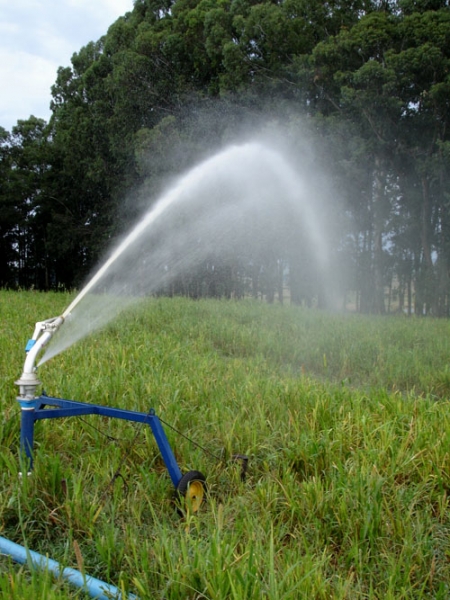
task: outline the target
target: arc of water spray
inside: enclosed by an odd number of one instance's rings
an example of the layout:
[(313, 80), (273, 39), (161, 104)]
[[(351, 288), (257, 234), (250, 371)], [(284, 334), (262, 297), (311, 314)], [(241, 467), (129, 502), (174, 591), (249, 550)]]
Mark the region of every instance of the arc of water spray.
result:
[[(231, 147), (224, 150), (218, 154), (193, 168), (190, 172), (180, 179), (178, 183), (166, 194), (132, 231), (131, 231), (103, 265), (77, 296), (64, 312), (61, 316), (65, 319), (97, 283), (123, 253), (176, 199), (180, 197), (184, 187), (189, 183), (190, 185), (199, 183), (203, 176), (205, 170), (205, 166), (209, 164), (217, 164), (222, 156), (229, 155), (235, 147)], [(278, 154), (271, 152), (271, 162), (277, 165), (277, 167), (285, 180), (289, 180), (290, 172)], [(311, 224), (316, 220), (309, 206), (303, 206), (304, 211), (308, 213), (308, 219)], [(241, 151), (250, 148), (261, 148), (260, 144), (254, 143), (250, 143), (241, 147)], [(315, 226), (311, 232), (313, 237), (318, 237)], [(318, 245), (320, 249), (320, 241)]]
[[(253, 206), (263, 211), (269, 206), (272, 211), (281, 196), (290, 209), (301, 210), (306, 224), (304, 228), (315, 249), (316, 259), (319, 268), (326, 266), (326, 251), (322, 229), (316, 210), (310, 201), (305, 201), (306, 191), (302, 181), (283, 155), (258, 142), (249, 142), (242, 145), (232, 145), (199, 164), (179, 178), (176, 182), (151, 208), (136, 225), (111, 252), (110, 256), (78, 294), (61, 315), (62, 322), (67, 322), (57, 341), (53, 342), (40, 359), (39, 366), (118, 314), (126, 304), (135, 298), (122, 293), (131, 280), (127, 271), (120, 273), (117, 269), (122, 257), (149, 232), (155, 221), (161, 221), (162, 214), (192, 199), (204, 202), (200, 216), (198, 210), (193, 219), (200, 217), (197, 231), (188, 220), (183, 238), (183, 231), (177, 231), (177, 241), (173, 242), (170, 235), (156, 240), (159, 245), (152, 249), (152, 256), (148, 264), (164, 268), (167, 261), (172, 261), (172, 275), (195, 256), (199, 240), (206, 247), (205, 239), (215, 245), (230, 232), (232, 240), (236, 240), (236, 211), (249, 211)], [(100, 280), (104, 282), (104, 295), (90, 295), (85, 311), (75, 310), (82, 300), (92, 291), (98, 289)], [(148, 291), (157, 287), (157, 282), (153, 276), (150, 282), (140, 282)], [(158, 271), (155, 276), (163, 280), (166, 275)], [(191, 241), (195, 233), (197, 246)], [(214, 226), (221, 236), (214, 234)], [(146, 260), (139, 266), (146, 268)], [(206, 198), (212, 198), (212, 202), (206, 202)], [(114, 290), (121, 292), (114, 295)], [(204, 196), (206, 189), (208, 196)]]

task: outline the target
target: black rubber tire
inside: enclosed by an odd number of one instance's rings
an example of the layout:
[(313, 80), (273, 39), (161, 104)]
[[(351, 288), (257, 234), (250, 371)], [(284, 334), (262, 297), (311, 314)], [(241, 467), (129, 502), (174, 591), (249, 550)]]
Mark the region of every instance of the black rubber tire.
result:
[(177, 485), (176, 492), (177, 505), (182, 513), (189, 511), (189, 512), (194, 513), (198, 511), (205, 498), (207, 491), (206, 482), (206, 478), (200, 471), (192, 470), (183, 475)]

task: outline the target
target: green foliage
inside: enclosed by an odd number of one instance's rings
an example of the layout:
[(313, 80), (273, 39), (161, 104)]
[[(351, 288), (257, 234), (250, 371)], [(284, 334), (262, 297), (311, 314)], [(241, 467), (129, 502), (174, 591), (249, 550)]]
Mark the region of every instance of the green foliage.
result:
[[(449, 333), (442, 321), (332, 315), (305, 309), (247, 302), (189, 301), (181, 298), (148, 300), (102, 331), (41, 366), (39, 374), (50, 394), (144, 411), (154, 406), (159, 416), (191, 440), (164, 426), (182, 470), (198, 469), (206, 474), (210, 493), (206, 504), (197, 516), (180, 517), (172, 506), (170, 480), (149, 431), (129, 423), (86, 417), (40, 422), (36, 425), (35, 468), (31, 476), (20, 480), (17, 454), (19, 418), (12, 389), (23, 359), (20, 342), (36, 321), (61, 312), (71, 299), (68, 295), (0, 292), (1, 321), (5, 329), (0, 356), (2, 376), (1, 479), (0, 514), (3, 535), (66, 564), (85, 571), (144, 598), (374, 598), (444, 598), (449, 595), (449, 439), (448, 372)], [(45, 574), (33, 574), (2, 557), (0, 588), (5, 597), (76, 598), (80, 593)], [(250, 456), (247, 481), (240, 481), (240, 464), (228, 459), (237, 452)], [(110, 487), (111, 478), (119, 467), (122, 476)], [(192, 441), (212, 452), (217, 458), (201, 451)]]

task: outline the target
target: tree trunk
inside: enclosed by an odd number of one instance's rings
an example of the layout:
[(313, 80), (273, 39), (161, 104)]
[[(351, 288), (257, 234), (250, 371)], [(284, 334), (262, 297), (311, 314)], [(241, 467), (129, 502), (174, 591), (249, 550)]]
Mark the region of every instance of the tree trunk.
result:
[(375, 159), (375, 165), (372, 203), (373, 201), (373, 210), (374, 244), (373, 248), (374, 272), (374, 312), (377, 314), (385, 314), (384, 287), (383, 243), (384, 223), (384, 217), (386, 210), (385, 175), (381, 167), (381, 161), (377, 156)]
[(417, 284), (416, 294), (418, 298), (418, 304), (417, 308), (421, 315), (429, 313), (431, 308), (436, 313), (436, 300), (434, 274), (430, 237), (431, 225), (431, 198), (429, 180), (427, 176), (423, 176), (421, 181), (422, 187), (422, 203), (421, 226), (421, 239), (422, 255), (419, 269), (417, 277)]

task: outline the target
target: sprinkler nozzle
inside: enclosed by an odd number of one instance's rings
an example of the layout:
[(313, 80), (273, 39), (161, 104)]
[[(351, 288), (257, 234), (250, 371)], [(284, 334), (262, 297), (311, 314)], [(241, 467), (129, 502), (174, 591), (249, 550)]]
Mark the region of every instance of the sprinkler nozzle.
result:
[(19, 386), (19, 395), (18, 399), (27, 402), (32, 401), (35, 397), (36, 393), (36, 389), (41, 383), (37, 377), (35, 363), (37, 356), (40, 351), (50, 340), (54, 334), (64, 322), (64, 316), (59, 316), (41, 322), (37, 322), (34, 331), (33, 336), (28, 342), (26, 346), (26, 357), (21, 378), (14, 383)]

